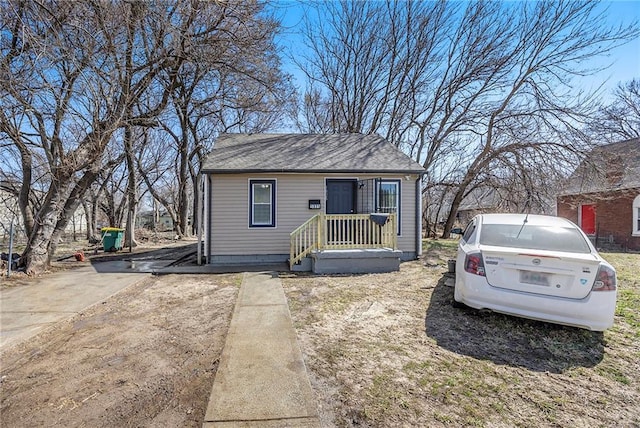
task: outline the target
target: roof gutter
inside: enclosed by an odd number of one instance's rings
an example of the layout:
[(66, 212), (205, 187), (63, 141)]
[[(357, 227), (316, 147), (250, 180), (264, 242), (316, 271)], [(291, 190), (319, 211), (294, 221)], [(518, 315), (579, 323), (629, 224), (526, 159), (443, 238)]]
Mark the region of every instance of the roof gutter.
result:
[(379, 174), (383, 173), (400, 174), (417, 174), (421, 176), (427, 172), (423, 170), (407, 169), (380, 170), (382, 169), (310, 169), (306, 170), (286, 169), (213, 169), (203, 168), (200, 173), (215, 174), (232, 174), (263, 173), (296, 173), (300, 174), (315, 173), (338, 173), (343, 174), (347, 173), (352, 174), (356, 173), (361, 174)]

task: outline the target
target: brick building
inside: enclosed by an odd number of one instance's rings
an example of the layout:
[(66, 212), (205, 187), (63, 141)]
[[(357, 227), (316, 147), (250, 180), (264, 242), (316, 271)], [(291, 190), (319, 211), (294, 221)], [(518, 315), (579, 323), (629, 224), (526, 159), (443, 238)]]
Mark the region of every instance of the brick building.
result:
[(557, 214), (578, 224), (599, 248), (609, 248), (636, 251), (640, 251), (640, 137), (598, 147), (592, 151), (570, 177), (557, 199)]

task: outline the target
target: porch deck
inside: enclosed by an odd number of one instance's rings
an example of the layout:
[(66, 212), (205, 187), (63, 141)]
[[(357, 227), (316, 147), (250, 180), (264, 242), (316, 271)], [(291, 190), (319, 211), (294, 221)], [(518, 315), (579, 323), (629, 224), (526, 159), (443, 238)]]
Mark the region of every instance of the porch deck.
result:
[[(397, 270), (401, 253), (397, 248), (397, 225), (396, 214), (317, 214), (295, 230), (290, 235), (290, 255), (289, 262), (291, 270), (312, 270), (318, 273), (336, 273), (375, 272)], [(307, 257), (311, 257), (311, 266), (300, 265)]]

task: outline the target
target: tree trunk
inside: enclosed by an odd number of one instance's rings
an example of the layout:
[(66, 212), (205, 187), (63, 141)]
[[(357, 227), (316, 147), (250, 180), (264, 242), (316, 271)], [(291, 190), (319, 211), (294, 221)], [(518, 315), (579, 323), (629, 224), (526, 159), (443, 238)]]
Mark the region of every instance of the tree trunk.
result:
[(16, 147), (17, 145), (21, 158), (23, 181), (18, 196), (18, 204), (22, 215), (26, 236), (29, 237), (32, 233), (35, 222), (33, 212), (33, 207), (30, 202), (29, 197), (31, 191), (32, 171), (32, 157), (26, 146), (21, 142), (17, 142)]
[(469, 186), (477, 174), (478, 168), (484, 168), (489, 161), (491, 157), (484, 158), (478, 157), (473, 163), (471, 168), (467, 172), (455, 192), (453, 201), (446, 220), (441, 238), (445, 239), (450, 237), (450, 232), (453, 226), (460, 205), (466, 193)]
[(67, 197), (66, 202), (58, 217), (52, 236), (52, 241), (50, 245), (50, 258), (54, 255), (58, 245), (70, 219), (73, 219), (75, 213), (84, 197), (84, 195), (89, 187), (95, 180), (99, 173), (99, 166), (94, 165), (93, 169), (86, 171), (79, 181), (74, 186), (69, 196)]
[[(34, 229), (29, 241), (27, 248), (20, 258), (20, 265), (25, 268), (25, 272), (29, 275), (35, 275), (46, 271), (50, 264), (51, 256), (49, 249), (51, 241), (51, 236), (53, 231), (53, 227), (50, 223), (46, 225), (44, 224)], [(47, 217), (55, 216), (55, 213), (50, 213)]]
[(176, 233), (181, 238), (190, 234), (188, 223), (189, 202), (188, 185), (189, 141), (188, 113), (187, 106), (183, 105), (180, 112), (181, 129), (182, 133), (180, 138), (178, 182), (179, 186), (178, 193), (178, 203), (176, 216), (177, 218), (177, 223), (174, 223)]
[(27, 274), (30, 275), (39, 274), (43, 272), (49, 267), (51, 258), (54, 255), (50, 248), (53, 241), (54, 233), (58, 219), (62, 211), (62, 202), (63, 198), (58, 189), (52, 186), (45, 199), (45, 202), (39, 211), (36, 217), (36, 221), (28, 240), (26, 248), (21, 257), (20, 261), (20, 265), (24, 267)]
[(100, 239), (97, 233), (98, 226), (97, 223), (97, 198), (91, 195), (91, 201), (84, 200), (82, 203), (85, 213), (87, 220), (87, 225), (86, 238), (90, 243)]
[(441, 238), (445, 239), (450, 237), (450, 232), (452, 228), (459, 207), (462, 201), (467, 185), (462, 183), (454, 196), (450, 210), (445, 223)]
[(125, 246), (136, 247), (138, 244), (135, 238), (135, 219), (137, 208), (137, 194), (136, 171), (133, 143), (133, 135), (131, 126), (126, 126), (124, 132), (125, 155), (128, 172), (127, 187), (127, 203), (128, 211), (125, 238)]
[(193, 196), (191, 202), (192, 202), (191, 206), (192, 218), (191, 226), (189, 230), (192, 236), (197, 235), (197, 227), (196, 220), (198, 209), (199, 202), (198, 200), (199, 194), (197, 180), (197, 176), (194, 178), (192, 178), (192, 182)]

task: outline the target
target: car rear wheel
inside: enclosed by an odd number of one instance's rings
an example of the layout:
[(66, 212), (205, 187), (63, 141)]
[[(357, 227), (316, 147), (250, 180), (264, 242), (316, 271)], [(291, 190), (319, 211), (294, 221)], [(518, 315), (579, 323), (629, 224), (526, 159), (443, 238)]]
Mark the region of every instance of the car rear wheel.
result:
[(456, 301), (455, 298), (452, 301), (452, 306), (455, 308), (466, 308), (466, 305), (464, 303)]

